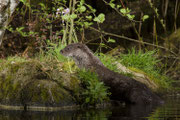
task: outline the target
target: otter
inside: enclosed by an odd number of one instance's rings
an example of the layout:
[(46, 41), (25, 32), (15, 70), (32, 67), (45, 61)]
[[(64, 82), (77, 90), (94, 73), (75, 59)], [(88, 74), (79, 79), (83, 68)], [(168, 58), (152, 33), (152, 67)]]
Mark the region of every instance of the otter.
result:
[(67, 46), (59, 52), (64, 56), (69, 57), (71, 57), (75, 62), (75, 63), (80, 69), (93, 70), (96, 72), (100, 80), (104, 82), (105, 85), (110, 87), (111, 96), (110, 96), (112, 100), (114, 100), (123, 101), (127, 103), (140, 104), (141, 104), (162, 103), (164, 103), (163, 102), (159, 96), (158, 96), (154, 93), (144, 84), (139, 82), (134, 79), (120, 74), (110, 70), (111, 69), (106, 68), (103, 64), (99, 59), (98, 57), (94, 56), (93, 52), (85, 45), (80, 43), (74, 43)]

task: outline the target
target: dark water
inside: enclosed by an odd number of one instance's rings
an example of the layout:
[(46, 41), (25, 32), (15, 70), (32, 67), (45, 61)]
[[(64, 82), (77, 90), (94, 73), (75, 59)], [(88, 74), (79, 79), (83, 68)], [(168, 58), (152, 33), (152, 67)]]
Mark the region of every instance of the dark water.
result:
[(180, 98), (173, 98), (169, 98), (164, 105), (160, 106), (131, 106), (117, 107), (102, 109), (90, 109), (86, 110), (68, 111), (63, 111), (45, 112), (25, 111), (17, 111), (1, 110), (0, 113), (0, 120), (180, 120)]

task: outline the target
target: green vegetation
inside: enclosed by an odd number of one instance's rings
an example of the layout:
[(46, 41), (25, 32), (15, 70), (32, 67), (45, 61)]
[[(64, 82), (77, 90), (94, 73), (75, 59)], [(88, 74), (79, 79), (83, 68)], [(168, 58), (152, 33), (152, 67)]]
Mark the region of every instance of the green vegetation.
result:
[(78, 79), (70, 79), (70, 78), (74, 76), (72, 74), (69, 79), (68, 74), (64, 72), (61, 72), (61, 65), (63, 66), (61, 63), (56, 60), (49, 57), (44, 57), (43, 60), (41, 55), (41, 60), (39, 60), (39, 58), (30, 59), (26, 59), (19, 57), (10, 57), (6, 60), (4, 59), (0, 61), (0, 87), (1, 85), (0, 92), (0, 98), (1, 104), (5, 103), (9, 105), (24, 105), (26, 104), (34, 106), (38, 105), (43, 106), (47, 106), (55, 105), (60, 106), (69, 105), (75, 103), (74, 98), (64, 87), (72, 91), (76, 90), (76, 89), (79, 85)]
[[(109, 96), (108, 87), (104, 86), (103, 82), (99, 81), (96, 74), (93, 72), (80, 70), (75, 66), (74, 62), (69, 61), (65, 62), (63, 58), (59, 60), (53, 58), (59, 58), (56, 56), (52, 56), (51, 52), (47, 52), (50, 54), (43, 55), (44, 53), (32, 59), (27, 59), (20, 57), (9, 57), (6, 59), (0, 59), (0, 87), (1, 85), (0, 94), (0, 101), (6, 102), (10, 104), (13, 100), (13, 104), (24, 104), (28, 103), (29, 105), (33, 105), (37, 104), (42, 105), (51, 105), (49, 104), (64, 105), (69, 104), (77, 102), (82, 104), (82, 106), (88, 106), (100, 104), (105, 101), (109, 100)], [(62, 60), (64, 62), (58, 62)]]
[[(83, 33), (85, 28), (89, 28), (93, 23), (94, 22), (98, 23), (103, 23), (105, 19), (105, 15), (101, 12), (97, 17), (95, 13), (96, 11), (93, 7), (89, 5), (83, 0), (78, 1), (74, 0), (67, 1), (65, 0), (55, 0), (51, 2), (51, 5), (48, 4), (48, 2), (36, 2), (35, 4), (31, 4), (30, 1), (24, 0), (19, 1), (25, 6), (18, 8), (16, 12), (20, 15), (23, 22), (18, 24), (19, 25), (13, 26), (9, 25), (6, 29), (13, 33), (21, 36), (24, 38), (28, 39), (32, 39), (31, 41), (31, 45), (39, 43), (38, 44), (38, 46), (44, 47), (47, 49), (50, 47), (57, 47), (54, 45), (58, 45), (63, 46), (71, 43), (78, 42), (77, 36), (77, 32)], [(28, 19), (24, 18), (27, 13), (28, 15)], [(24, 21), (28, 22), (24, 25)], [(67, 7), (67, 3), (69, 4)], [(58, 23), (56, 22), (59, 21)]]
[[(165, 12), (162, 20), (160, 13), (153, 3), (149, 0), (148, 2), (150, 6), (154, 11), (156, 15), (152, 16), (148, 15), (141, 10), (136, 12), (142, 13), (137, 16), (135, 15), (136, 11), (133, 11), (122, 3), (114, 0), (107, 1), (101, 0), (118, 14), (130, 22), (137, 38), (137, 40), (122, 35), (118, 35), (121, 29), (112, 33), (105, 32), (107, 27), (102, 23), (106, 20), (105, 13), (101, 13), (85, 2), (85, 0), (56, 0), (45, 2), (34, 1), (30, 3), (30, 0), (19, 0), (23, 5), (17, 8), (16, 14), (12, 18), (18, 17), (18, 20), (16, 24), (12, 24), (7, 27), (7, 30), (24, 41), (19, 43), (26, 44), (23, 47), (23, 56), (27, 56), (27, 58), (19, 57), (9, 57), (6, 59), (0, 59), (0, 101), (6, 100), (11, 103), (14, 99), (17, 103), (33, 101), (35, 103), (40, 101), (44, 104), (51, 104), (53, 100), (57, 103), (62, 100), (64, 100), (63, 96), (68, 96), (73, 101), (79, 102), (85, 106), (101, 103), (109, 99), (108, 97), (110, 94), (107, 87), (102, 82), (98, 80), (97, 75), (92, 71), (79, 70), (72, 60), (61, 55), (60, 50), (64, 48), (67, 44), (79, 42), (91, 42), (96, 41), (99, 46), (100, 53), (99, 58), (105, 66), (111, 70), (132, 77), (134, 76), (130, 73), (122, 73), (117, 66), (118, 61), (133, 71), (143, 73), (156, 83), (161, 89), (166, 90), (171, 89), (171, 84), (172, 80), (167, 77), (159, 66), (158, 54), (154, 51), (142, 52), (146, 45), (156, 47), (167, 51), (178, 59), (177, 48), (176, 43), (179, 39), (170, 44), (171, 40), (163, 39), (166, 43), (168, 47), (164, 46), (159, 46), (158, 38), (162, 38), (158, 34), (156, 19), (161, 23), (161, 27), (166, 31), (166, 23), (164, 22), (166, 18)], [(137, 42), (139, 50), (138, 52), (133, 49), (127, 54), (122, 54), (119, 58), (101, 53), (102, 49), (109, 50), (110, 44), (114, 44), (118, 43), (119, 38), (122, 39)], [(152, 43), (146, 42), (143, 41), (143, 33), (142, 33), (144, 21), (148, 19), (153, 16), (152, 29), (152, 36), (147, 36), (153, 39)], [(97, 39), (91, 41), (86, 39), (84, 34), (87, 29), (94, 30), (96, 35), (97, 31), (99, 34)], [(27, 48), (32, 48), (36, 54), (31, 56), (27, 54), (32, 52)], [(178, 11), (178, 7), (175, 15), (175, 20), (177, 19)], [(174, 21), (174, 28), (176, 31), (176, 21)], [(71, 95), (68, 90), (73, 91), (74, 95)], [(122, 21), (117, 17), (119, 20), (116, 19), (112, 21)], [(13, 41), (10, 45), (9, 46), (14, 45)], [(12, 49), (19, 48), (16, 46)], [(107, 26), (111, 29), (112, 26)], [(27, 91), (29, 93), (26, 97)]]
[(150, 72), (154, 70), (155, 70), (155, 64), (156, 66), (159, 61), (159, 59), (158, 61), (155, 55), (155, 51), (151, 51), (143, 52), (140, 50), (137, 52), (136, 53), (135, 49), (130, 50), (132, 51), (129, 50), (128, 54), (122, 54), (121, 56), (122, 60), (121, 63), (122, 63), (128, 67), (134, 67), (145, 71), (146, 72)]
[(81, 92), (82, 96), (81, 94), (81, 99), (83, 104), (81, 105), (94, 105), (94, 106), (100, 103), (103, 103), (106, 99), (106, 102), (109, 98), (110, 93), (108, 91), (108, 87), (104, 85), (104, 83), (99, 81), (99, 80), (96, 73), (95, 73), (91, 71), (79, 70), (78, 73), (78, 77), (81, 81), (82, 85), (86, 87), (84, 87), (85, 89)]
[[(122, 54), (120, 58), (121, 58), (120, 61), (122, 64), (135, 71), (135, 72), (142, 71), (152, 80), (162, 88), (165, 90), (171, 89), (171, 86), (172, 80), (165, 75), (163, 75), (162, 71), (158, 66), (158, 62), (159, 64), (160, 60), (158, 60), (156, 56), (156, 52), (155, 51), (151, 51), (143, 52), (140, 50), (137, 52), (136, 53), (135, 49), (130, 50), (132, 51), (129, 50), (128, 54)], [(137, 69), (132, 69), (135, 68)]]
[[(41, 54), (36, 57), (32, 59), (26, 59), (22, 57), (9, 57), (6, 59), (1, 59), (0, 62), (1, 67), (0, 70), (0, 81), (1, 91), (3, 91), (0, 96), (1, 100), (7, 99), (11, 102), (14, 98), (17, 104), (20, 98), (20, 102), (25, 101), (25, 102), (30, 101), (35, 102), (40, 101), (44, 104), (50, 104), (52, 99), (58, 103), (58, 101), (64, 99), (63, 96), (65, 95), (69, 96), (73, 100), (79, 103), (83, 106), (88, 106), (100, 104), (108, 100), (111, 93), (108, 92), (108, 87), (104, 86), (103, 82), (99, 81), (97, 75), (92, 71), (79, 70), (75, 64), (71, 59), (64, 58), (58, 51), (65, 46), (56, 46), (48, 49), (50, 50), (46, 52), (41, 52)], [(161, 73), (161, 69), (157, 68), (157, 65), (159, 61), (155, 56), (156, 52), (154, 51), (150, 51), (144, 52), (140, 51), (136, 53), (134, 48), (127, 54), (123, 54), (119, 57), (114, 57), (100, 53), (99, 57), (100, 59), (106, 67), (116, 72), (132, 77), (132, 74), (123, 73), (119, 70), (117, 66), (117, 62), (121, 63), (133, 71), (142, 73), (146, 75), (157, 84), (158, 84), (159, 88), (168, 90), (171, 89), (171, 80), (167, 77)], [(73, 91), (73, 95), (70, 95), (69, 91), (63, 88), (65, 87), (72, 91)], [(51, 90), (52, 94), (49, 94), (49, 90)], [(27, 92), (29, 92), (27, 97), (26, 94)], [(39, 90), (38, 94), (35, 93)], [(48, 81), (48, 87), (46, 85)], [(24, 86), (20, 86), (21, 83)], [(23, 96), (21, 95), (23, 91)], [(5, 74), (5, 78), (3, 77)], [(40, 94), (40, 96), (37, 95)]]

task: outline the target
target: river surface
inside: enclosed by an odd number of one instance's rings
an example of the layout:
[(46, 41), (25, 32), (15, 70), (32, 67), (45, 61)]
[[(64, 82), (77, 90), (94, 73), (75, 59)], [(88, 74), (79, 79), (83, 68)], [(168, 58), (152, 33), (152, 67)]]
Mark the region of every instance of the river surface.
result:
[(68, 110), (48, 112), (27, 111), (20, 111), (0, 110), (0, 120), (180, 120), (180, 98), (175, 98), (171, 97), (166, 100), (165, 104), (164, 104), (160, 106), (125, 106), (100, 109), (90, 109), (72, 110)]

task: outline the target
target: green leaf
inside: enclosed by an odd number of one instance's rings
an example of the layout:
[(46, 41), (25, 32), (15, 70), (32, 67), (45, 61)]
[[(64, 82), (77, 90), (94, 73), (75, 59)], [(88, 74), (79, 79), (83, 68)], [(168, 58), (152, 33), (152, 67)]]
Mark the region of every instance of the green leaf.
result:
[(15, 29), (18, 31), (21, 31), (25, 28), (23, 27), (20, 27)]
[(92, 20), (92, 16), (87, 16), (85, 17), (89, 20)]
[(70, 18), (73, 19), (77, 18), (77, 15), (73, 13), (73, 14), (70, 15)]
[(62, 19), (65, 20), (69, 20), (70, 16), (71, 15), (66, 14), (62, 16)]
[(94, 21), (99, 23), (103, 23), (105, 19), (105, 15), (102, 13), (100, 14), (92, 20), (94, 20)]
[(109, 3), (109, 5), (113, 8), (115, 8), (115, 4), (113, 3)]
[(88, 96), (85, 100), (86, 103), (89, 103), (90, 102), (90, 98)]
[(93, 24), (92, 22), (84, 22), (85, 29), (86, 28), (87, 28)]
[(110, 43), (114, 43), (117, 42), (113, 39), (112, 39), (109, 37), (107, 42)]
[(100, 43), (100, 46), (106, 48), (108, 47), (103, 43)]
[(125, 8), (121, 8), (123, 9), (120, 9), (120, 11), (122, 14), (126, 14), (127, 13)]
[(126, 13), (132, 12), (131, 11), (128, 7), (126, 10)]
[(142, 19), (144, 21), (150, 17), (148, 15), (144, 15)]
[(79, 12), (81, 12), (81, 13), (86, 11), (86, 7), (85, 6), (81, 6), (80, 5)]
[(122, 5), (117, 5), (118, 10), (121, 6)]
[(127, 14), (127, 17), (131, 20), (133, 20), (135, 16), (136, 15), (133, 15)]
[(96, 22), (100, 23), (100, 21), (96, 16), (93, 20)]
[(45, 3), (39, 3), (39, 5), (43, 8), (41, 9), (45, 9), (46, 8), (44, 4)]
[(81, 5), (85, 3), (85, 0), (81, 0), (80, 3)]

